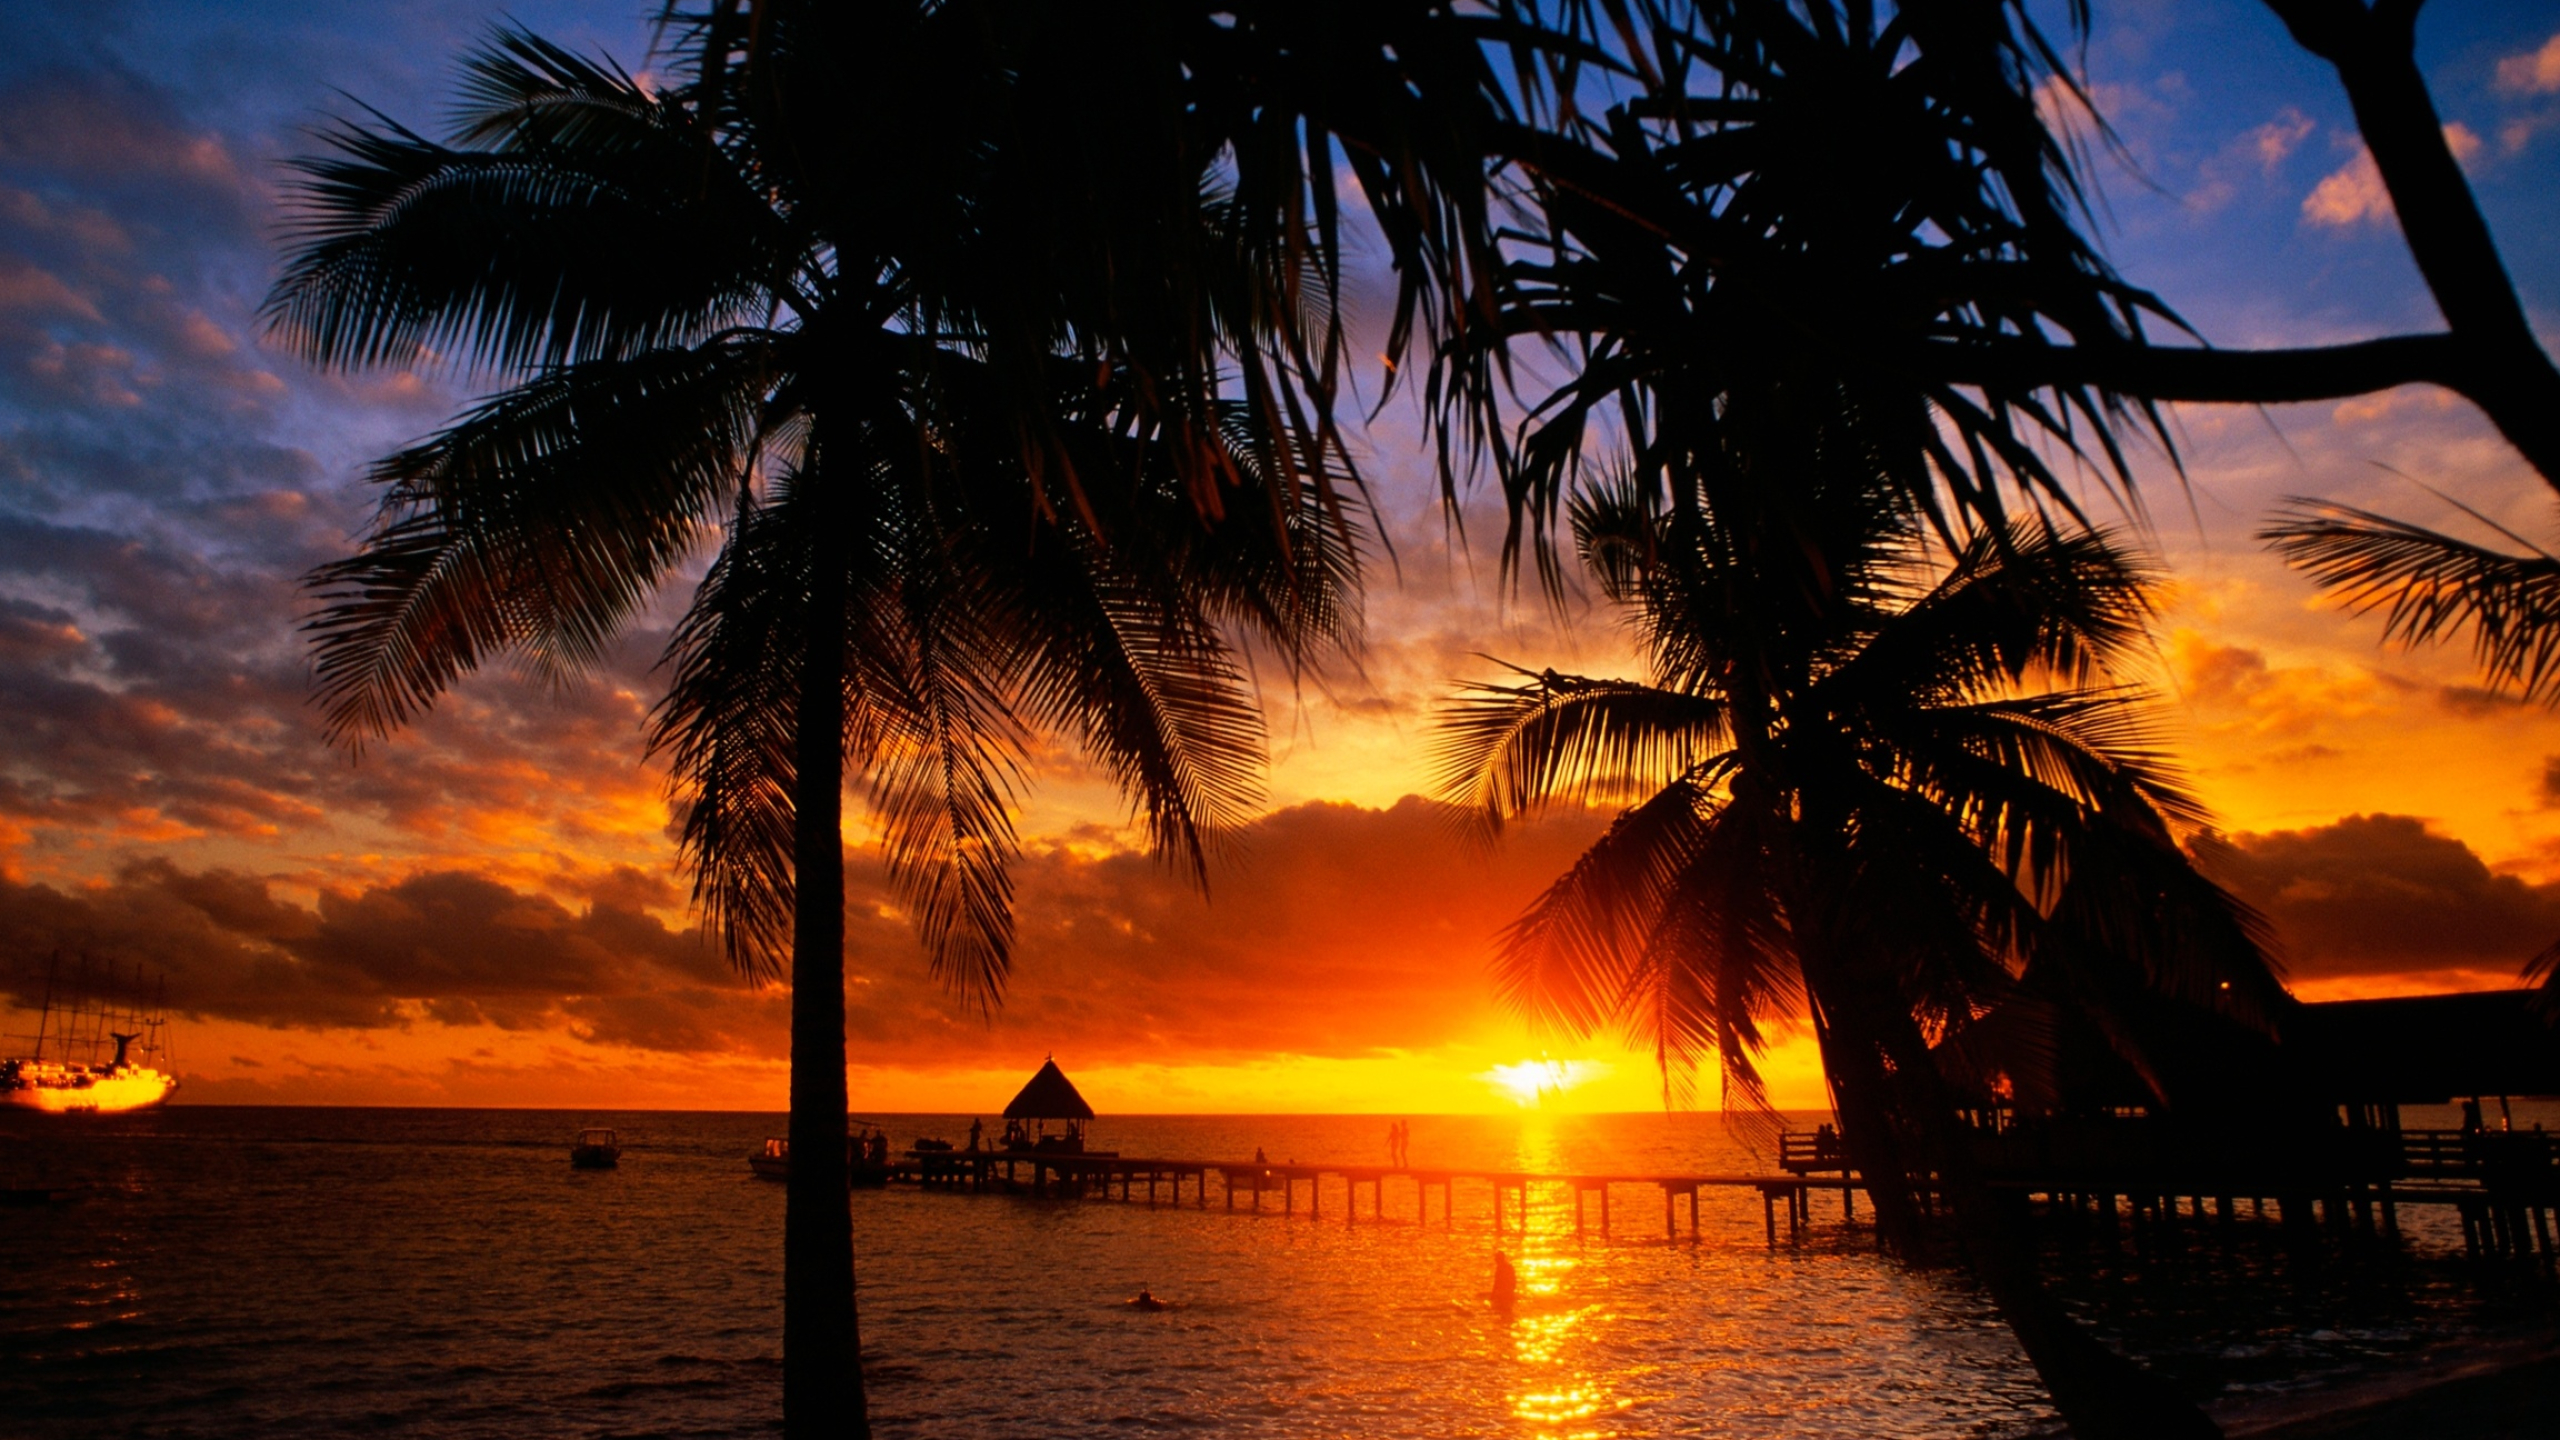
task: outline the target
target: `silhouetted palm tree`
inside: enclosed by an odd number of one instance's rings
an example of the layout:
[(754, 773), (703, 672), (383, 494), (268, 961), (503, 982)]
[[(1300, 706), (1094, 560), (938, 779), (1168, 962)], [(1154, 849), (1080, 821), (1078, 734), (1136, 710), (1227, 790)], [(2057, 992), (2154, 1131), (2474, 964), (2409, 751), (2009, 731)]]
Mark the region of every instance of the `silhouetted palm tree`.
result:
[[(1737, 768), (1687, 782), (1732, 796), (1730, 828), (1681, 818), (1698, 799), (1651, 789), (1594, 856), (1655, 823), (1694, 828), (1695, 841), (1822, 860), (1826, 889), (1768, 889), (1803, 877), (1722, 867), (1790, 907), (1697, 899), (1684, 910), (1611, 909), (1625, 926), (1786, 914), (1793, 970), (1811, 985), (1831, 1081), (1862, 1171), (1891, 1178), (1940, 1169), (1959, 1196), (1964, 1243), (2075, 1428), (2096, 1435), (2209, 1430), (2200, 1413), (2075, 1330), (2037, 1287), (2031, 1258), (1969, 1190), (1952, 1111), (1914, 1060), (1919, 1028), (1956, 1017), (1962, 990), (1931, 998), (1936, 975), (1998, 979), (1977, 932), (2145, 931), (2128, 888), (2224, 931), (2239, 921), (2170, 842), (2175, 792), (2132, 767), (2119, 707), (2093, 695), (2020, 699), (2017, 732), (1932, 735), (2040, 659), (2100, 663), (2133, 634), (2131, 615), (2055, 608), (2004, 640), (1878, 648), (1911, 660), (1901, 682), (1959, 706), (1949, 714), (1850, 690), (1848, 678), (1882, 668), (1833, 652), (1856, 611), (1895, 606), (1858, 592), (1879, 548), (1908, 566), (1911, 534), (1931, 534), (1965, 585), (2036, 556), (2087, 555), (2076, 470), (2136, 505), (2122, 433), (2170, 441), (2144, 392), (2097, 358), (2153, 355), (2146, 328), (2181, 328), (2156, 298), (2118, 278), (2084, 238), (2072, 149), (2038, 108), (2077, 95), (2067, 69), (2019, 5), (1961, 0), (1880, 7), (1826, 0), (1665, 0), (1563, 123), (1498, 130), (1498, 149), (1526, 216), (1495, 279), (1497, 323), (1458, 334), (1436, 354), (1430, 394), (1450, 448), (1490, 454), (1508, 486), (1510, 561), (1533, 554), (1552, 591), (1567, 583), (1548, 536), (1594, 464), (1612, 468), (1607, 511), (1645, 522), (1586, 526), (1595, 554), (1705, 587), (1650, 633), (1662, 673), (1631, 706), (1710, 696), (1730, 744), (1676, 739)], [(1673, 986), (1648, 997), (1662, 1023), (1713, 1016), (1719, 1046), (1748, 1052), (1753, 971), (1712, 1005)], [(1547, 759), (1564, 775), (1649, 758), (1575, 734)], [(1472, 734), (1566, 698), (1539, 684), (1488, 697)], [(1945, 871), (1874, 864), (1894, 853), (1867, 843), (1898, 826)], [(1907, 1198), (1884, 1194), (1881, 1223), (1906, 1245), (1917, 1235)], [(1867, 930), (1906, 909), (1937, 922), (1892, 944)], [(1710, 567), (1655, 565), (1663, 545), (1707, 548)], [(1772, 941), (1735, 919), (1721, 944), (1744, 956)], [(1596, 872), (1590, 901), (1621, 900), (1628, 869)], [(2027, 873), (2051, 889), (2023, 908), (2003, 896)], [(1818, 719), (1815, 692), (1873, 712)], [(2076, 830), (2065, 869), (2034, 850)], [(1510, 386), (1533, 374), (1546, 384), (1515, 410)], [(1971, 870), (1949, 844), (1979, 824)], [(1952, 769), (1892, 776), (1891, 765), (1939, 760)], [(1514, 359), (1526, 341), (1546, 347), (1535, 369)], [(2130, 593), (2087, 575), (2098, 598)], [(1868, 720), (1921, 729), (1862, 732)]]
[[(1089, 54), (1128, 25), (1060, 26), (1024, 5), (765, 6), (690, 21), (657, 84), (512, 33), (472, 59), (451, 144), (376, 119), (330, 132), (331, 155), (306, 162), (305, 217), (269, 310), (278, 332), (325, 366), (460, 360), (511, 383), (444, 431), (376, 467), (385, 505), (360, 554), (314, 573), (317, 671), (333, 734), (350, 741), (391, 731), (490, 656), (512, 651), (551, 676), (587, 667), (717, 525), (729, 536), (672, 645), (673, 684), (652, 736), (671, 760), (700, 902), (743, 968), (793, 981), (792, 1172), (786, 1219), (785, 1413), (794, 1435), (865, 1431), (845, 1191), (841, 789), (848, 772), (868, 785), (896, 881), (944, 978), (981, 1005), (996, 1000), (1010, 954), (1010, 807), (1029, 735), (1065, 727), (1126, 787), (1152, 840), (1199, 870), (1208, 837), (1254, 805), (1261, 733), (1230, 636), (1240, 629), (1292, 662), (1348, 637), (1359, 503), (1331, 423), (1342, 356), (1332, 134), (1254, 96), (1177, 85), (1199, 76), (1160, 45)], [(1467, 61), (1415, 80), (1429, 45), (1383, 50), (1374, 29), (1365, 55), (1305, 47), (1260, 72), (1310, 85), (1388, 141), (1350, 162), (1406, 272), (1398, 335), (1460, 295), (1482, 195), (1433, 188), (1441, 151), (1479, 171), (1439, 88), (1507, 104), (1472, 33), (1437, 52)], [(1203, 96), (1288, 142), (1250, 147), (1192, 119)], [(1236, 36), (1202, 12), (1185, 34), (1214, 49)]]
[(1583, 490), (1571, 508), (1580, 554), (1630, 616), (1652, 667), (1644, 681), (1543, 674), (1472, 688), (1446, 717), (1444, 793), (1493, 825), (1554, 800), (1630, 802), (1609, 830), (1509, 931), (1498, 970), (1507, 997), (1536, 1017), (1579, 1033), (1614, 1026), (1658, 1053), (1668, 1086), (1705, 1055), (1721, 1059), (1728, 1109), (1765, 1106), (1753, 1060), (1770, 1019), (1809, 1009), (1855, 1163), (1876, 1196), (1880, 1221), (1908, 1252), (1918, 1232), (1913, 1190), (1933, 1175), (1953, 1200), (1964, 1249), (2076, 1431), (2095, 1436), (2208, 1432), (2200, 1414), (2079, 1330), (2040, 1286), (2032, 1251), (1983, 1185), (1930, 1043), (1961, 1040), (1989, 1008), (2035, 988), (2102, 1015), (2123, 997), (2160, 994), (2258, 1020), (2282, 1001), (2246, 910), (2192, 870), (2176, 840), (2202, 818), (2145, 736), (2133, 696), (2109, 675), (2144, 640), (2147, 576), (2107, 536), (2022, 523), (1938, 550), (1920, 508), (1861, 442), (1854, 409), (1786, 403), (1767, 429), (1752, 397), (1730, 401), (1721, 422), (1748, 436), (1689, 506), (1670, 508), (1625, 478)]

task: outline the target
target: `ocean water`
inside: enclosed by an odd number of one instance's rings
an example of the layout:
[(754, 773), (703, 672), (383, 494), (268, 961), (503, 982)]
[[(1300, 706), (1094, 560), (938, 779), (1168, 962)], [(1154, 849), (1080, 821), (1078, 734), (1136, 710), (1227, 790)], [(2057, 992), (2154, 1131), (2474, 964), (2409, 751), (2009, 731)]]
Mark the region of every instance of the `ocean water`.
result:
[[(1665, 1241), (1659, 1191), (1630, 1185), (1612, 1195), (1612, 1235), (1576, 1234), (1569, 1190), (1533, 1188), (1528, 1231), (1493, 1236), (1489, 1191), (1458, 1186), (1454, 1229), (1417, 1221), (1414, 1189), (1390, 1179), (1383, 1224), (1329, 1185), (1317, 1215), (1224, 1210), (1213, 1180), (1208, 1208), (891, 1189), (853, 1196), (863, 1335), (877, 1428), (886, 1436), (1047, 1436), (1162, 1432), (1262, 1436), (1999, 1436), (2048, 1417), (2033, 1374), (1987, 1304), (1957, 1276), (1894, 1266), (1824, 1198), (1803, 1244), (1767, 1247), (1756, 1193), (1709, 1195), (1698, 1240)], [(777, 1430), (781, 1187), (751, 1178), (743, 1156), (781, 1123), (774, 1115), (181, 1107), (130, 1117), (0, 1117), (0, 1185), (83, 1186), (76, 1201), (0, 1210), (0, 1432), (12, 1436), (730, 1436)], [(2085, 1314), (2202, 1395), (2297, 1385), (2547, 1307), (2547, 1290), (2462, 1266), (2450, 1227), (2412, 1216), (2412, 1243), (2385, 1255), (2281, 1253), (2272, 1225), (2208, 1250), (2126, 1244), (2056, 1250), (2053, 1273)], [(1621, 1173), (1762, 1170), (1712, 1115), (1546, 1116), (1415, 1118), (1412, 1154), (1423, 1165)], [(1383, 1163), (1386, 1120), (1367, 1117), (1105, 1117), (1093, 1144), (1135, 1155)], [(567, 1141), (584, 1124), (617, 1125), (627, 1150), (618, 1171), (572, 1172)], [(1497, 1247), (1518, 1262), (1523, 1301), (1508, 1321), (1486, 1303)], [(893, 1138), (964, 1135), (967, 1117), (887, 1117)], [(1144, 1285), (1175, 1308), (1142, 1314), (1124, 1303)]]

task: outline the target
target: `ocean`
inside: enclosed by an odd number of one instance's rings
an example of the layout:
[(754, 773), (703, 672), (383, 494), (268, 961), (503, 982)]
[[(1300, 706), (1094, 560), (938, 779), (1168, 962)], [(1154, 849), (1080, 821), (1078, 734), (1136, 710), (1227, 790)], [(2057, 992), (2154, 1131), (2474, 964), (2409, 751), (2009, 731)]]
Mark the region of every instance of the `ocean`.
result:
[[(1533, 1188), (1528, 1233), (1492, 1234), (1489, 1192), (1458, 1186), (1454, 1229), (1417, 1221), (1413, 1188), (1390, 1179), (1384, 1220), (1350, 1222), (1336, 1181), (1317, 1214), (1225, 1211), (1213, 1183), (1208, 1208), (888, 1188), (853, 1195), (861, 1322), (876, 1427), (883, 1436), (1069, 1436), (1167, 1432), (1251, 1436), (2005, 1436), (2049, 1417), (2033, 1373), (1986, 1302), (1957, 1275), (1889, 1264), (1826, 1196), (1802, 1244), (1767, 1247), (1756, 1193), (1711, 1192), (1698, 1239), (1664, 1240), (1659, 1191), (1625, 1186), (1612, 1195), (1613, 1236), (1576, 1235), (1570, 1191)], [(183, 1107), (133, 1117), (0, 1117), (0, 1186), (80, 1186), (73, 1200), (0, 1210), (0, 1431), (12, 1437), (234, 1437), (353, 1433), (430, 1437), (758, 1436), (778, 1430), (782, 1186), (753, 1179), (743, 1157), (782, 1122), (770, 1115)], [(2268, 1223), (2231, 1245), (2056, 1248), (2055, 1281), (2083, 1314), (2203, 1396), (2280, 1389), (2379, 1364), (2445, 1338), (2548, 1313), (2548, 1291), (2469, 1268), (2449, 1220), (2411, 1215), (2406, 1246), (2286, 1253)], [(1524, 1114), (1411, 1119), (1416, 1164), (1632, 1173), (1763, 1169), (1713, 1115)], [(1091, 1143), (1132, 1155), (1384, 1163), (1386, 1116), (1104, 1117)], [(582, 1125), (616, 1126), (627, 1149), (616, 1171), (572, 1171), (566, 1147)], [(969, 1117), (878, 1116), (901, 1148), (918, 1134), (962, 1140)], [(1496, 1249), (1517, 1261), (1523, 1300), (1507, 1321), (1487, 1304)], [(1142, 1314), (1124, 1303), (1144, 1286), (1174, 1308)]]

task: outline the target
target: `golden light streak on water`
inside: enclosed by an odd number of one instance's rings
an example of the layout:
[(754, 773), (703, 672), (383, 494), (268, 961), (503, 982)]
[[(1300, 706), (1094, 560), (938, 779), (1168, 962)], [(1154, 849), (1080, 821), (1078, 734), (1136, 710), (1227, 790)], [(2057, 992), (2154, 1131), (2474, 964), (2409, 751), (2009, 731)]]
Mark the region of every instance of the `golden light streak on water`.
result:
[[(1519, 1302), (1508, 1324), (1519, 1387), (1505, 1396), (1510, 1414), (1552, 1440), (1587, 1440), (1616, 1432), (1590, 1422), (1626, 1410), (1632, 1403), (1589, 1358), (1617, 1317), (1603, 1300), (1583, 1295), (1573, 1283), (1582, 1262), (1567, 1206), (1532, 1185), (1515, 1244)], [(1549, 1174), (1568, 1167), (1553, 1120), (1534, 1111), (1521, 1130), (1513, 1165), (1523, 1172)], [(1546, 1069), (1546, 1065), (1525, 1061), (1518, 1069)]]

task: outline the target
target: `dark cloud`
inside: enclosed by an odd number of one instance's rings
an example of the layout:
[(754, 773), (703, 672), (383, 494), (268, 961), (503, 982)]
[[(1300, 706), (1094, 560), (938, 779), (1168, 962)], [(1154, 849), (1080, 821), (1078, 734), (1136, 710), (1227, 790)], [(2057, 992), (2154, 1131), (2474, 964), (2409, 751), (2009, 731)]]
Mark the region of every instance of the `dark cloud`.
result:
[[(599, 899), (580, 909), (464, 871), (434, 871), (358, 891), (323, 890), (311, 907), (278, 898), (267, 879), (224, 870), (186, 871), (164, 860), (129, 864), (107, 885), (73, 890), (0, 881), (0, 952), (13, 957), (0, 988), (22, 1008), (40, 994), (49, 958), (59, 952), (166, 976), (169, 1004), (182, 1015), (289, 1028), (376, 1029), (420, 1023), (561, 1026), (595, 1039), (675, 1050), (772, 1050), (781, 1040), (777, 997), (750, 993), (701, 939), (615, 899)], [(627, 881), (588, 887), (600, 894), (630, 893)]]
[[(1246, 829), (1205, 899), (1177, 873), (1139, 853), (1054, 847), (1029, 856), (1019, 874), (1021, 944), (1008, 1001), (990, 1020), (958, 1008), (931, 973), (871, 856), (856, 852), (848, 926), (849, 1031), (856, 1063), (937, 1065), (1013, 1059), (1031, 1048), (1071, 1050), (1086, 1062), (1193, 1063), (1276, 1053), (1350, 1057), (1464, 1040), (1492, 1010), (1486, 968), (1495, 934), (1600, 831), (1600, 817), (1576, 812), (1522, 827), (1490, 854), (1463, 841), (1442, 808), (1412, 797), (1387, 810), (1314, 803), (1279, 812)], [(62, 950), (166, 975), (171, 1005), (184, 1014), (277, 1027), (375, 1029), (426, 1024), (559, 1028), (596, 1042), (678, 1053), (782, 1055), (787, 1049), (787, 992), (747, 989), (712, 946), (650, 913), (677, 897), (666, 879), (623, 868), (564, 878), (582, 908), (466, 870), (436, 870), (361, 889), (324, 889), (310, 906), (279, 897), (269, 878), (157, 861), (130, 863), (105, 885), (75, 889), (0, 880), (0, 991), (25, 1006), (40, 992), (43, 958)]]
[(1280, 811), (1243, 831), (1234, 855), (1214, 870), (1206, 899), (1153, 859), (1124, 851), (1095, 854), (1062, 844), (1030, 856), (1019, 873), (1020, 945), (1007, 1004), (988, 1023), (955, 1012), (924, 969), (905, 927), (876, 888), (857, 895), (849, 914), (856, 1061), (890, 1062), (1019, 1055), (1032, 1048), (1072, 1049), (1088, 1061), (1185, 1064), (1276, 1052), (1343, 1057), (1430, 1046), (1469, 1034), (1492, 1010), (1488, 967), (1495, 935), (1601, 831), (1601, 817), (1575, 812), (1517, 828), (1504, 846), (1484, 854), (1463, 839), (1443, 808), (1411, 796), (1387, 810), (1317, 802)]
[(2273, 919), (2286, 945), (2292, 973), (2298, 978), (2460, 971), (2512, 974), (2560, 936), (2560, 885), (2536, 885), (2516, 876), (2493, 872), (2463, 841), (2431, 832), (2423, 821), (2406, 815), (2353, 815), (2326, 827), (2238, 836), (2200, 848), (2210, 872)]
[(2436, 695), (2439, 704), (2449, 711), (2466, 719), (2481, 719), (2529, 708), (2529, 702), (2517, 695), (2472, 685), (2448, 685), (2437, 688)]

